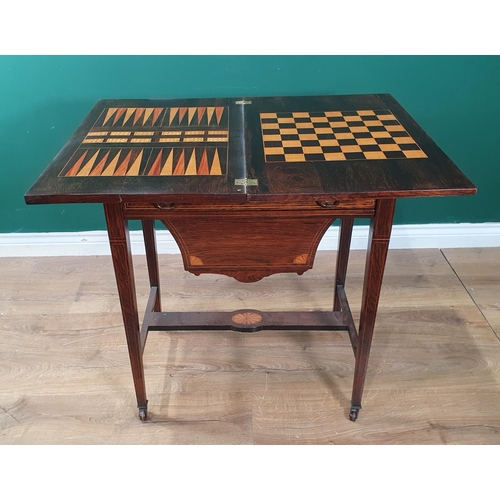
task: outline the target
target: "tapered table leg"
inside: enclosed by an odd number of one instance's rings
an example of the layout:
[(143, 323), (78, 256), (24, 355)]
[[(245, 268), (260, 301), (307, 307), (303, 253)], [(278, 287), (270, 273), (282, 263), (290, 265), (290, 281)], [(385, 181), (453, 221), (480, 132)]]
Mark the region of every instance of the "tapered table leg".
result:
[(337, 292), (337, 285), (345, 286), (347, 268), (350, 248), (354, 219), (353, 217), (344, 217), (341, 219), (336, 265), (336, 274), (335, 272), (336, 285), (334, 289), (334, 300), (333, 311), (340, 311), (341, 307), (340, 301)]
[(161, 308), (159, 274), (159, 269), (157, 252), (156, 237), (154, 225), (154, 220), (143, 220), (142, 225), (145, 247), (148, 271), (149, 275), (150, 286), (157, 288), (156, 298), (153, 310), (155, 312), (160, 312)]
[(356, 353), (354, 380), (349, 419), (355, 421), (361, 408), (361, 401), (365, 380), (374, 327), (382, 283), (392, 226), (395, 204), (395, 199), (379, 199), (376, 204), (375, 215), (370, 224), (370, 228), (364, 280), (362, 301), (359, 326), (358, 343)]
[(133, 377), (140, 419), (144, 421), (147, 417), (147, 404), (143, 362), (140, 338), (140, 329), (137, 305), (131, 248), (127, 221), (123, 218), (123, 206), (118, 203), (104, 204), (105, 214), (113, 263), (123, 319)]

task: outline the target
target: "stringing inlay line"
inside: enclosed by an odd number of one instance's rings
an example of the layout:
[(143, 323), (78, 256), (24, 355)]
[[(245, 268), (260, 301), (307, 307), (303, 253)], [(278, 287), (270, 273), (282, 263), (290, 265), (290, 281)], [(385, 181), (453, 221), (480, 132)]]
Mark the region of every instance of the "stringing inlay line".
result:
[(187, 130), (165, 131), (136, 131), (132, 130), (124, 131), (95, 131), (91, 130), (82, 142), (82, 144), (96, 144), (103, 143), (107, 144), (126, 143), (155, 143), (170, 142), (179, 143), (202, 142), (206, 143), (219, 142), (228, 142), (228, 130)]

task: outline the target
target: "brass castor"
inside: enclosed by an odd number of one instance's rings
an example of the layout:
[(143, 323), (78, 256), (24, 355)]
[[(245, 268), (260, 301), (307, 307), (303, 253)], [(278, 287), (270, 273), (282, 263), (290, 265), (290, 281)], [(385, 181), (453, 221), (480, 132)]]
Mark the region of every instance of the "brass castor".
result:
[(351, 409), (349, 415), (349, 420), (354, 422), (355, 421), (357, 420), (360, 408), (361, 407), (351, 407)]
[(146, 421), (147, 419), (147, 406), (143, 406), (145, 407), (139, 407), (139, 417), (141, 421)]

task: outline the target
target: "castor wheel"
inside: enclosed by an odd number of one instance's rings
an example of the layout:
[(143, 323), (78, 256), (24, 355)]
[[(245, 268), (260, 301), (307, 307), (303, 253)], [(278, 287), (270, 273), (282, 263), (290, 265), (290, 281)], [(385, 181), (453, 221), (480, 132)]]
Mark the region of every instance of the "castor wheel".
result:
[(351, 409), (349, 415), (349, 420), (353, 422), (357, 420), (360, 408), (358, 407), (351, 407)]
[(140, 406), (139, 409), (139, 417), (141, 421), (146, 421), (147, 419), (147, 406)]

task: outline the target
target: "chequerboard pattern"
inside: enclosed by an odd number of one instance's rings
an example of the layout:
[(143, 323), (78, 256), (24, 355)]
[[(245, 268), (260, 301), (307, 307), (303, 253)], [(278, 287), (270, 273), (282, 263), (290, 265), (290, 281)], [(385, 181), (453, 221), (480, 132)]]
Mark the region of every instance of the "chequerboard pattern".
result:
[(110, 108), (104, 109), (75, 152), (62, 170), (59, 176), (68, 177), (115, 176), (150, 176), (225, 175), (227, 170), (228, 136), (229, 111), (227, 107), (174, 107), (170, 108)]
[(356, 111), (294, 112), (260, 113), (265, 162), (331, 161), (400, 159), (411, 158), (427, 158), (426, 154), (389, 110), (360, 110)]

